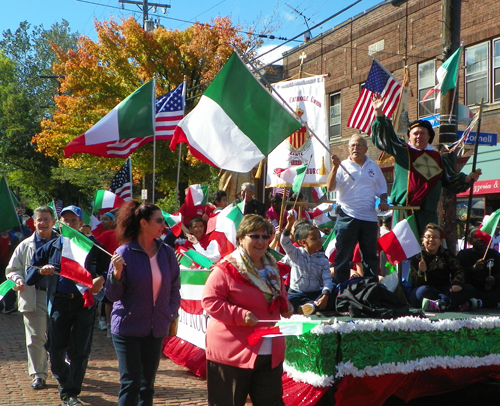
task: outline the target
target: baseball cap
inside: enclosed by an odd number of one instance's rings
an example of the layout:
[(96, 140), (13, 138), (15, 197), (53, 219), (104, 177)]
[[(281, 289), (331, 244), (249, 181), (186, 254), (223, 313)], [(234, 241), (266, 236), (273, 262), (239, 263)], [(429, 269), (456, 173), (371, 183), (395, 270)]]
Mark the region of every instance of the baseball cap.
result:
[(76, 206), (72, 205), (71, 205), (62, 209), (61, 214), (61, 216), (64, 212), (69, 211), (73, 213), (79, 217), (82, 221), (82, 212), (80, 208)]

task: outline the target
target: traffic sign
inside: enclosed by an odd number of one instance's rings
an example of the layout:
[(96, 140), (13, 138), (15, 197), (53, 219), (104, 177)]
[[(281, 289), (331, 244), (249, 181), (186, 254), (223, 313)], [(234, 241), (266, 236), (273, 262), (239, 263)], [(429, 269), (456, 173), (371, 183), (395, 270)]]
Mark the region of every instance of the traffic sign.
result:
[[(478, 143), (478, 145), (482, 145), (495, 146), (497, 145), (497, 134), (495, 133), (486, 133), (480, 132)], [(465, 141), (465, 144), (473, 145), (475, 143), (476, 133), (477, 132), (471, 132), (467, 137)], [(459, 131), (457, 132), (458, 136), (458, 140), (459, 139), (463, 136), (464, 131)]]

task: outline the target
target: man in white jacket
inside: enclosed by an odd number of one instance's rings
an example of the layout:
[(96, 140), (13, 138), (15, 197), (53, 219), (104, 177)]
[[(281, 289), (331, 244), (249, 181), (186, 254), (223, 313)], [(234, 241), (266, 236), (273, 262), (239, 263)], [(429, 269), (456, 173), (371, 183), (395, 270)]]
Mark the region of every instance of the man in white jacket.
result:
[(14, 288), (18, 293), (18, 307), (23, 316), (25, 331), (29, 373), (33, 380), (31, 386), (35, 390), (45, 388), (48, 371), (47, 353), (44, 347), (46, 339), (47, 323), (47, 317), (46, 281), (42, 280), (34, 286), (25, 285), (26, 270), (30, 265), (34, 252), (49, 241), (59, 236), (52, 229), (55, 223), (54, 213), (49, 206), (40, 206), (35, 211), (35, 232), (17, 246), (6, 269), (6, 277), (16, 283)]

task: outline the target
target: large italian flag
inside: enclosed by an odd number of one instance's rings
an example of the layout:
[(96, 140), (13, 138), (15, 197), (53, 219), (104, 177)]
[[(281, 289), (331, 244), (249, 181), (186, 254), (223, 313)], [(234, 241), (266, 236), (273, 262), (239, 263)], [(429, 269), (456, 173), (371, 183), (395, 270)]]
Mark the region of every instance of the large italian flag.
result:
[(92, 145), (132, 138), (145, 137), (154, 135), (155, 105), (155, 81), (152, 79), (131, 94), (121, 102), (111, 111), (80, 137), (84, 137), (85, 145)]
[(390, 232), (379, 238), (378, 242), (381, 248), (385, 253), (389, 262), (394, 265), (407, 259), (419, 253), (422, 249), (418, 234), (418, 230), (414, 216), (412, 215), (396, 224)]
[(174, 132), (170, 147), (175, 150), (177, 143), (189, 143), (191, 153), (200, 160), (222, 169), (243, 173), (248, 172), (283, 141), (287, 137), (302, 126), (257, 80), (249, 71), (236, 53), (233, 53), (218, 75), (204, 93), (196, 107), (180, 122)]
[(220, 255), (223, 257), (235, 250), (237, 245), (236, 232), (243, 218), (242, 210), (236, 205), (229, 205), (215, 217), (215, 228), (210, 235), (209, 240), (217, 242)]
[(83, 285), (91, 289), (93, 285), (93, 278), (89, 271), (85, 269), (85, 261), (94, 243), (88, 238), (79, 232), (70, 227), (61, 223), (61, 232), (63, 240), (63, 247), (62, 251), (60, 275)]
[(208, 270), (202, 270), (182, 269), (181, 267), (181, 287), (180, 291), (181, 297), (181, 308), (188, 313), (193, 314), (202, 314), (203, 310), (201, 306), (201, 299), (205, 283), (210, 273)]
[(185, 203), (188, 206), (193, 206), (204, 205), (208, 203), (208, 198), (209, 186), (200, 184), (196, 184), (188, 187), (188, 190), (186, 194)]

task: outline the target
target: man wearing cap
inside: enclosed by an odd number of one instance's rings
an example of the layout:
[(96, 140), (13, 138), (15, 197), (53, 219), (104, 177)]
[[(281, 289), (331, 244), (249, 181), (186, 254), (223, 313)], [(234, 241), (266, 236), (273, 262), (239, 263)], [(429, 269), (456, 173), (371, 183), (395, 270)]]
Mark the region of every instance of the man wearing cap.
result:
[[(74, 281), (60, 275), (63, 244), (62, 236), (43, 246), (35, 252), (32, 263), (27, 272), (26, 285), (34, 285), (47, 276), (47, 307), (49, 319), (48, 326), (48, 339), (46, 345), (49, 355), (52, 373), (59, 383), (59, 393), (64, 405), (77, 406), (82, 404), (77, 397), (80, 393), (90, 353), (95, 315), (95, 306), (93, 302), (93, 296), (87, 292), (81, 293)], [(109, 263), (109, 257), (98, 248), (93, 246), (86, 258), (85, 267), (92, 275), (93, 286), (90, 292), (94, 295), (100, 292), (104, 283)], [(81, 208), (74, 206), (69, 206), (62, 209), (60, 223), (79, 231), (83, 223)]]
[(431, 145), (435, 135), (433, 128), (428, 121), (418, 120), (411, 123), (408, 132), (408, 143), (396, 135), (391, 122), (382, 111), (384, 100), (377, 92), (372, 99), (372, 104), (376, 117), (372, 126), (371, 140), (377, 148), (393, 156), (395, 160), (395, 166), (394, 181), (391, 192), (391, 202), (398, 206), (417, 206), (421, 208), (415, 211), (415, 217), (420, 236), (428, 223), (437, 223), (437, 207), (442, 186), (454, 193), (460, 193), (465, 191), (471, 186), (471, 181), (480, 178), (478, 173), (465, 174), (461, 172), (457, 173), (451, 161), (446, 155), (442, 155)]

